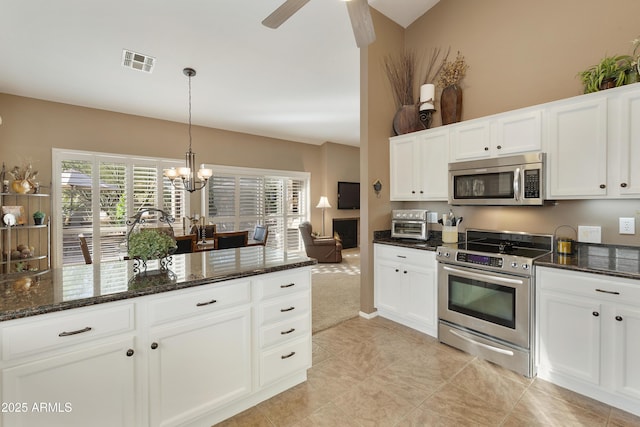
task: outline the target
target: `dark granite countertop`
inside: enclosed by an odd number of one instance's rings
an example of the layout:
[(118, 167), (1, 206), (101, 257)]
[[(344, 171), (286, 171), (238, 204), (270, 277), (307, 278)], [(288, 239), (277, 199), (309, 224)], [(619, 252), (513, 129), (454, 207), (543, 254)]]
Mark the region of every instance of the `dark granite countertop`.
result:
[(147, 295), (256, 275), (312, 265), (318, 262), (302, 254), (294, 254), (260, 246), (202, 252), (173, 256), (169, 272), (157, 270), (158, 267), (151, 263), (146, 274), (133, 274), (133, 261), (116, 261), (86, 265), (75, 265), (39, 272), (17, 273), (0, 276), (0, 321), (3, 321)]
[(609, 245), (578, 243), (574, 255), (568, 256), (563, 256), (553, 253), (536, 260), (535, 265), (540, 266), (592, 273), (616, 277), (640, 280), (640, 247)]
[[(391, 230), (385, 230), (383, 231), (374, 231), (373, 243), (376, 243), (390, 245), (422, 250), (435, 251), (437, 247), (443, 245), (441, 232), (437, 231), (430, 231), (428, 240), (421, 240), (402, 238), (395, 238), (391, 237)], [(464, 233), (459, 233), (459, 240), (464, 242)]]

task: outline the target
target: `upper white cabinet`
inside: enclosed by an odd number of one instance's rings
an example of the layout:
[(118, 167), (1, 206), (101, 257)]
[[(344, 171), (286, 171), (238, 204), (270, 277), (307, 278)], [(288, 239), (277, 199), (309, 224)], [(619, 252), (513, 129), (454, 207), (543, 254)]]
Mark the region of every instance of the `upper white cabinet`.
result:
[(390, 200), (395, 201), (447, 200), (448, 187), (447, 186), (449, 138), (449, 130), (445, 128), (435, 129), (390, 138), (390, 171), (391, 190)]
[(640, 169), (632, 167), (640, 162), (640, 85), (636, 84), (564, 100), (548, 105), (546, 123), (546, 139), (544, 149), (547, 153), (547, 199), (574, 199), (638, 197), (640, 193)]
[(551, 107), (548, 111), (547, 165), (548, 169), (549, 185), (547, 194), (548, 198), (579, 198), (606, 195), (607, 189), (607, 97), (602, 95), (578, 102), (573, 99), (565, 103)]
[(461, 123), (451, 127), (451, 161), (462, 161), (519, 154), (527, 152), (540, 151), (542, 146), (542, 111), (539, 107), (534, 109), (519, 110)]

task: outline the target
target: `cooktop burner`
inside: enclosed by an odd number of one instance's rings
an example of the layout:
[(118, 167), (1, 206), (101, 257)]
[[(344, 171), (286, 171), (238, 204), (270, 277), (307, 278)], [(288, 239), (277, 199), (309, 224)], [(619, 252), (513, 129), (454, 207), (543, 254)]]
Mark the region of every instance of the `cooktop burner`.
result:
[(538, 258), (551, 252), (553, 247), (553, 236), (532, 234), (520, 232), (510, 232), (467, 229), (466, 234), (466, 242), (458, 244), (457, 247), (443, 246), (437, 248), (436, 257), (440, 261), (452, 264), (464, 265), (476, 268), (484, 268), (499, 271), (508, 271), (520, 274), (530, 274), (533, 261)]

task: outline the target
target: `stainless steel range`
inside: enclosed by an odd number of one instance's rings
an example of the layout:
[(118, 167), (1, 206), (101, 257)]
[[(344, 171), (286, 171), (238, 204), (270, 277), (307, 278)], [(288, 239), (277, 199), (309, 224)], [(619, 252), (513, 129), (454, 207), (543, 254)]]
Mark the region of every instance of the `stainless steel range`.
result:
[(440, 341), (530, 377), (535, 375), (533, 362), (534, 292), (533, 261), (553, 250), (553, 236), (503, 231), (475, 230), (468, 229), (466, 233), (466, 243), (437, 247), (436, 257), (438, 261), (438, 299), (439, 321), (438, 337)]

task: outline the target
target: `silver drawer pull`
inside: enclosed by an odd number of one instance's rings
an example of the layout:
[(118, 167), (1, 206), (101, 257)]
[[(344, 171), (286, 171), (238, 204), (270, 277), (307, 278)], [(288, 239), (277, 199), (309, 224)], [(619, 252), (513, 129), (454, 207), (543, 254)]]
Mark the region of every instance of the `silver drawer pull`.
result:
[(281, 309), (279, 310), (282, 312), (286, 312), (291, 311), (295, 309), (296, 308), (292, 306), (292, 307)]
[(59, 337), (64, 337), (79, 334), (91, 331), (93, 329), (90, 327), (85, 327), (85, 328), (69, 332), (65, 331), (58, 334)]
[(286, 331), (281, 331), (281, 335), (284, 335), (289, 334), (295, 331), (295, 328), (291, 328), (290, 330)]
[(296, 353), (293, 351), (287, 355), (283, 355), (282, 354), (281, 359), (286, 359), (291, 357), (295, 355)]
[(616, 291), (611, 291), (600, 289), (597, 288), (596, 291), (598, 292), (610, 294), (617, 295), (621, 294), (620, 293)]
[(287, 288), (295, 286), (295, 283), (288, 283), (290, 284), (280, 285), (281, 288)]
[(217, 302), (218, 301), (214, 299), (212, 300), (207, 302), (197, 303), (196, 306), (199, 307), (208, 305), (213, 304)]

